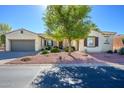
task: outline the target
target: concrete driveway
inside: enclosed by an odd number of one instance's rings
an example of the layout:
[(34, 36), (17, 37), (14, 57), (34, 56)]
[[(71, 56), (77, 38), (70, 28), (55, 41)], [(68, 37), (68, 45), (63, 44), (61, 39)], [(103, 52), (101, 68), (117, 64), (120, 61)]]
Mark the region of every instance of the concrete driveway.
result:
[(25, 56), (34, 55), (37, 53), (35, 52), (0, 52), (0, 60), (7, 59), (17, 58)]
[(8, 52), (0, 51), (0, 65), (5, 63), (16, 59), (17, 58), (23, 57), (26, 56), (36, 55), (38, 53), (36, 52)]
[(30, 84), (33, 79), (39, 72), (41, 68), (41, 66), (39, 65), (3, 65), (1, 66), (0, 67), (0, 88), (20, 88), (29, 87)]

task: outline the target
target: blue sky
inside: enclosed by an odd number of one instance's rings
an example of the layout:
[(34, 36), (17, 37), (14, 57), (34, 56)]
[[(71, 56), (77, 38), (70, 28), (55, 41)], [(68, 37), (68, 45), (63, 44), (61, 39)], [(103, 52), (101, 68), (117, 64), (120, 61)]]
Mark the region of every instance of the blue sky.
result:
[[(23, 6), (19, 5), (21, 6), (0, 6), (0, 12), (1, 10), (0, 17), (0, 23), (7, 23), (11, 25), (13, 29), (24, 28), (25, 28), (34, 32), (42, 33), (43, 32), (46, 30), (45, 27), (44, 23), (42, 17), (43, 19), (43, 15), (45, 11), (45, 10), (44, 6)], [(92, 21), (97, 24), (99, 28), (103, 31), (108, 31), (117, 32), (119, 34), (124, 34), (124, 6), (92, 6), (92, 10), (90, 14), (92, 18)]]

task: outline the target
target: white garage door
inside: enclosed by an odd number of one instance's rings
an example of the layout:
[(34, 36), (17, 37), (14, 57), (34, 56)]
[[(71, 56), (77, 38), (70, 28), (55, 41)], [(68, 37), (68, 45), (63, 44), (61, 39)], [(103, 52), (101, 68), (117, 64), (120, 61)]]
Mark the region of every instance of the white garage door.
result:
[(26, 51), (35, 51), (35, 40), (11, 40), (11, 51), (23, 51), (21, 52)]

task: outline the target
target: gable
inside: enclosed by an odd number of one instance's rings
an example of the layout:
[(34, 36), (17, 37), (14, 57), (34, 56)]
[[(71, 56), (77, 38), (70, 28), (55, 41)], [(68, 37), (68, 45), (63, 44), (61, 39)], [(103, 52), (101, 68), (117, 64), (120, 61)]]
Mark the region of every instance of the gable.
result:
[(37, 35), (37, 34), (33, 32), (22, 28), (22, 29), (13, 30), (13, 31), (6, 33), (6, 35), (10, 34), (14, 34), (17, 33), (17, 34), (22, 31), (28, 33), (32, 34)]
[(95, 31), (91, 31), (89, 34), (89, 36), (98, 36), (96, 37), (101, 36), (102, 36), (102, 32)]
[(34, 38), (38, 37), (38, 35), (32, 32), (25, 29), (19, 29), (14, 31), (13, 31), (6, 34), (6, 38), (11, 39), (36, 39)]

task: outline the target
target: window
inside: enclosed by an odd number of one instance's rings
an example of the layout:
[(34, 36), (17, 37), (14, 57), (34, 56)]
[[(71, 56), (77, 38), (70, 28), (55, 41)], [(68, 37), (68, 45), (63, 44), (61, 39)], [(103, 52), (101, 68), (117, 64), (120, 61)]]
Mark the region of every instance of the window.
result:
[(51, 46), (51, 40), (48, 40), (47, 42), (48, 43), (46, 44)]
[(88, 37), (87, 40), (87, 46), (90, 47), (95, 47), (95, 37)]
[(47, 43), (48, 46), (52, 46), (53, 45), (53, 41), (52, 40), (48, 40)]
[(105, 36), (105, 40), (104, 44), (109, 44), (109, 36)]

